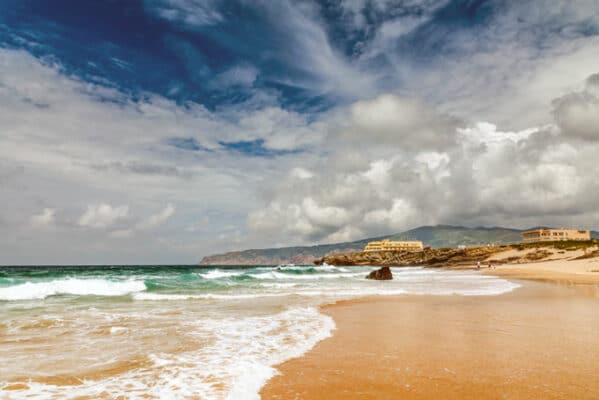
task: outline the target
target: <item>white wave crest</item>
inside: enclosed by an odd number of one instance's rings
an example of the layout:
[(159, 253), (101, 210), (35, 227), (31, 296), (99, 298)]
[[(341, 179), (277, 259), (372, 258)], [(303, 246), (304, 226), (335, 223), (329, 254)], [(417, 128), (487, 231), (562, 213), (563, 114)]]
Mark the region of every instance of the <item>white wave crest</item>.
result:
[(332, 271), (345, 272), (349, 272), (348, 268), (326, 265), (317, 266), (311, 265), (298, 265), (289, 264), (285, 265), (279, 265), (273, 269), (275, 270), (290, 271), (306, 271), (310, 270), (323, 271)]
[(263, 280), (309, 280), (332, 279), (348, 278), (365, 277), (365, 272), (360, 272), (324, 273), (302, 274), (292, 275), (294, 274), (286, 274), (281, 272), (275, 271), (271, 271), (262, 273), (254, 274), (250, 274), (250, 276), (256, 279)]
[(146, 289), (144, 282), (140, 281), (112, 281), (100, 279), (85, 279), (68, 278), (50, 281), (33, 283), (29, 282), (8, 287), (0, 288), (0, 300), (9, 301), (43, 299), (50, 296), (57, 295), (87, 295), (110, 296), (119, 296), (142, 291)]
[(207, 279), (218, 279), (230, 277), (235, 276), (243, 275), (244, 271), (226, 271), (220, 270), (216, 269), (218, 270), (207, 271), (209, 272), (199, 274), (202, 278)]

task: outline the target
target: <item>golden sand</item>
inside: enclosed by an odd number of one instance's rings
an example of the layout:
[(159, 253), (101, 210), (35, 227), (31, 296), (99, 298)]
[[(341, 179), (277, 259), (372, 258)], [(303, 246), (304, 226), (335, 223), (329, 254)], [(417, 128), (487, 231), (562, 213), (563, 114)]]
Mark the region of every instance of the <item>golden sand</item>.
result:
[(323, 312), (333, 317), (337, 325), (333, 337), (321, 342), (303, 357), (279, 365), (280, 375), (272, 379), (262, 391), (262, 399), (559, 399), (599, 399), (599, 300), (594, 292), (583, 292), (562, 286), (522, 281), (522, 287), (501, 296), (414, 296), (380, 297), (343, 302), (323, 308)]
[(580, 253), (547, 260), (539, 262), (514, 264), (499, 265), (492, 269), (481, 269), (484, 273), (511, 278), (527, 279), (564, 284), (577, 285), (588, 285), (597, 286), (599, 283), (599, 258), (583, 259), (575, 259)]

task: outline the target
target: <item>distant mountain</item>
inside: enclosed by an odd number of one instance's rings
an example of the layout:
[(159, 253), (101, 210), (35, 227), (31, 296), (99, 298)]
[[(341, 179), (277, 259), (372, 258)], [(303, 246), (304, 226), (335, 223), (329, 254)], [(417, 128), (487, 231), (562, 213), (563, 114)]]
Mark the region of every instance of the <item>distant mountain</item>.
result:
[(377, 239), (366, 239), (354, 242), (349, 242), (311, 246), (304, 246), (262, 249), (254, 249), (229, 252), (205, 257), (200, 261), (200, 265), (259, 265), (296, 264), (311, 264), (315, 259), (323, 257), (326, 255), (343, 252), (362, 251), (368, 242)]
[(484, 227), (471, 228), (457, 226), (439, 225), (437, 226), (424, 226), (400, 233), (385, 236), (370, 238), (349, 242), (311, 246), (303, 246), (263, 249), (255, 249), (231, 252), (204, 257), (201, 261), (200, 265), (271, 265), (291, 263), (298, 264), (310, 264), (316, 259), (332, 254), (344, 252), (361, 251), (368, 242), (388, 238), (394, 240), (422, 240), (426, 246), (437, 247), (455, 247), (461, 245), (503, 244), (517, 242), (521, 240), (520, 234), (522, 230), (497, 227), (488, 228)]
[(504, 244), (518, 242), (521, 240), (521, 233), (523, 230), (499, 227), (478, 227), (472, 228), (457, 226), (441, 225), (435, 226), (425, 226), (417, 228), (401, 233), (389, 236), (393, 240), (421, 240), (426, 245), (434, 248), (445, 247), (456, 247), (462, 245)]

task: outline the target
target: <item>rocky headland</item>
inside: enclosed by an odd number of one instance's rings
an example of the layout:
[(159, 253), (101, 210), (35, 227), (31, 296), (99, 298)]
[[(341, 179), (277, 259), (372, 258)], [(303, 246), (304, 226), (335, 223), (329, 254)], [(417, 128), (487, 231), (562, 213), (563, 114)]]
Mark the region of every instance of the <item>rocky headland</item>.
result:
[(599, 241), (595, 239), (587, 242), (566, 242), (526, 243), (507, 245), (471, 247), (465, 248), (446, 248), (432, 249), (416, 252), (396, 252), (392, 251), (376, 252), (349, 252), (328, 255), (314, 260), (314, 264), (319, 265), (356, 266), (360, 265), (379, 266), (408, 266), (449, 267), (472, 266), (478, 262), (485, 263), (490, 263), (494, 265), (527, 263), (559, 258), (571, 258), (575, 253), (577, 258), (590, 258), (599, 256), (597, 248)]

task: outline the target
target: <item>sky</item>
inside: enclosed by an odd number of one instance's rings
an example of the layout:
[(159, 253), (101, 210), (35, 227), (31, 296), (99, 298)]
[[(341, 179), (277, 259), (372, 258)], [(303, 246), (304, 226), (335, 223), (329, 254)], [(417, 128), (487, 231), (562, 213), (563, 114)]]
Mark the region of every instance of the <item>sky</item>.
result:
[(504, 0), (145, 0), (52, 0), (2, 0), (0, 8), (0, 264), (52, 264), (195, 263), (206, 255), (237, 249), (332, 243), (394, 233), (423, 225), (444, 224), (525, 228), (539, 225), (599, 229), (599, 0), (540, 0), (519, 2)]

